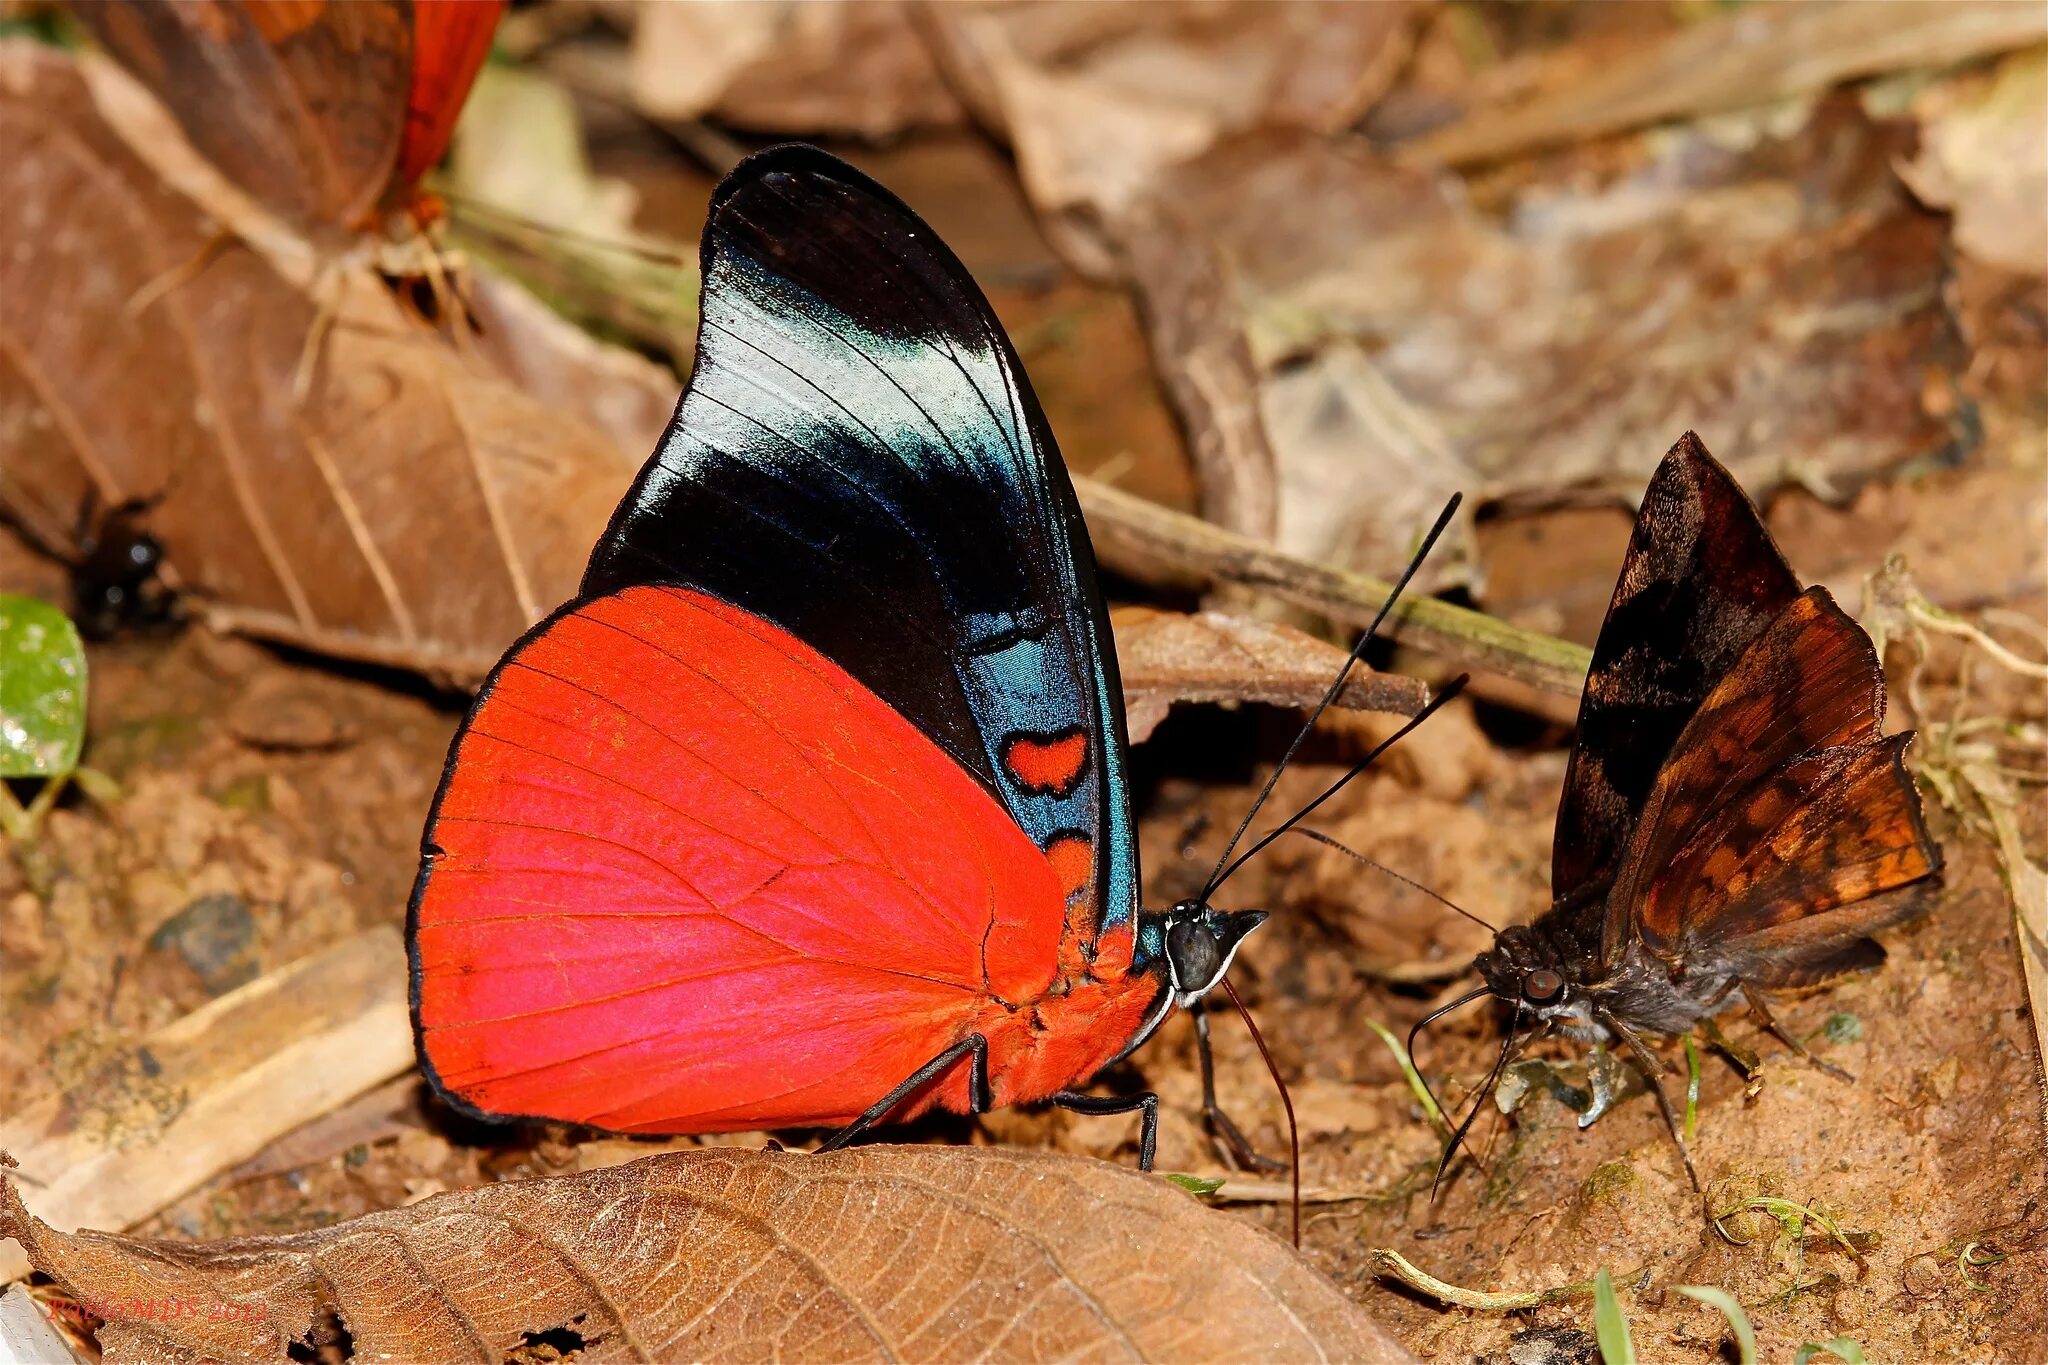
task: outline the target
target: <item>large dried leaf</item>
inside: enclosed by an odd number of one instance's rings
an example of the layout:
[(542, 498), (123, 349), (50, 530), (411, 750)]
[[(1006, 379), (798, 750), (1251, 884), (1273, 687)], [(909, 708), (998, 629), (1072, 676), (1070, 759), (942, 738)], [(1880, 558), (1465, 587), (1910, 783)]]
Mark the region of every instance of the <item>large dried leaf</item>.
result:
[(1306, 0), (1165, 5), (1138, 2), (1078, 4), (1055, 0), (983, 0), (934, 6), (926, 14), (943, 63), (983, 124), (1004, 134), (1016, 151), (1025, 189), (1073, 263), (1092, 274), (1111, 275), (1118, 269), (1100, 226), (1144, 200), (1160, 174), (1230, 134), (1271, 125), (1333, 131), (1353, 123), (1393, 79), (1405, 54), (1416, 2), (1353, 4)]
[[(0, 497), (9, 510), (61, 543), (90, 489), (104, 502), (163, 494), (149, 519), (181, 581), (218, 605), (227, 623), (323, 650), (472, 679), (534, 618), (572, 592), (585, 554), (638, 463), (580, 417), (536, 402), (404, 308), (372, 271), (321, 259), (198, 159), (168, 116), (111, 64), (15, 42), (0, 49), (0, 237), (12, 245), (1, 265), (0, 429), (8, 444)], [(294, 379), (324, 304), (333, 309), (309, 392), (295, 396)]]
[[(1277, 543), (1295, 554), (1346, 561), (1397, 556), (1450, 490), (1542, 494), (1577, 485), (1629, 497), (1678, 432), (1695, 428), (1758, 497), (1793, 479), (1833, 497), (1915, 458), (1954, 456), (1968, 424), (1957, 415), (1956, 378), (1962, 355), (1943, 305), (1944, 224), (1915, 206), (1891, 170), (1912, 130), (1873, 122), (1850, 100), (1791, 115), (1792, 128), (1723, 122), (1646, 137), (1626, 163), (1520, 188), (1498, 220), (1480, 213), (1452, 182), (1389, 164), (1357, 144), (1271, 133), (1226, 144), (1170, 177), (1161, 192), (1221, 250), (1249, 335), (1279, 483)], [(1153, 235), (1149, 250), (1205, 250)]]
[[(1165, 1180), (1095, 1161), (998, 1149), (881, 1148), (817, 1155), (724, 1149), (670, 1154), (579, 1175), (466, 1189), (308, 1233), (206, 1244), (141, 1242), (99, 1233), (60, 1234), (29, 1218), (10, 1182), (0, 1197), (0, 1233), (18, 1236), (39, 1268), (111, 1319), (98, 1333), (109, 1362), (284, 1361), (346, 1331), (355, 1360), (533, 1360), (544, 1346), (588, 1363), (629, 1360), (1277, 1360), (1410, 1361), (1409, 1355), (1299, 1256), (1268, 1235), (1213, 1212)], [(169, 1302), (191, 1310), (157, 1317), (122, 1309)]]
[[(1322, 699), (1347, 659), (1345, 651), (1293, 627), (1212, 612), (1189, 615), (1139, 607), (1123, 607), (1112, 612), (1131, 737), (1135, 743), (1148, 737), (1175, 703), (1256, 703), (1311, 709)], [(1419, 679), (1355, 667), (1335, 705), (1412, 716), (1428, 702), (1428, 688)]]
[(718, 118), (723, 123), (764, 132), (805, 135), (834, 134), (880, 138), (915, 128), (958, 124), (964, 115), (928, 53), (904, 0), (869, 0), (865, 3), (822, 4), (785, 0), (738, 0), (716, 5), (658, 4), (639, 7), (632, 53), (632, 94), (641, 111), (660, 119)]

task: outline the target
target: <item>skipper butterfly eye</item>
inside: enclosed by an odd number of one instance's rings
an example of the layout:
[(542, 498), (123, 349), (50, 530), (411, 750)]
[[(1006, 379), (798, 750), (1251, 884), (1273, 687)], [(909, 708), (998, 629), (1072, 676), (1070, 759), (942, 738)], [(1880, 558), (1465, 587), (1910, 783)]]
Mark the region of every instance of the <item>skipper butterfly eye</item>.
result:
[(1564, 981), (1557, 972), (1547, 969), (1539, 969), (1528, 974), (1523, 983), (1523, 994), (1528, 1003), (1539, 1006), (1554, 1003), (1564, 992)]

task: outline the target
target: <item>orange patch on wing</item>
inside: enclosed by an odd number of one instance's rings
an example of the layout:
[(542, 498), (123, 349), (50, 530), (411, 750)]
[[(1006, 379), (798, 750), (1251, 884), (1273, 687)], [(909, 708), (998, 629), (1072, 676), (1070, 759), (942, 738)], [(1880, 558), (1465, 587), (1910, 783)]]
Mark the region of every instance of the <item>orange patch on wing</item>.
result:
[(1048, 739), (1017, 733), (1006, 740), (1003, 749), (1003, 762), (1010, 775), (1028, 791), (1064, 796), (1075, 788), (1085, 770), (1088, 757), (1087, 735), (1083, 730)]
[(1061, 887), (1069, 899), (1089, 886), (1095, 873), (1095, 858), (1091, 841), (1077, 833), (1056, 836), (1045, 850), (1045, 855)]

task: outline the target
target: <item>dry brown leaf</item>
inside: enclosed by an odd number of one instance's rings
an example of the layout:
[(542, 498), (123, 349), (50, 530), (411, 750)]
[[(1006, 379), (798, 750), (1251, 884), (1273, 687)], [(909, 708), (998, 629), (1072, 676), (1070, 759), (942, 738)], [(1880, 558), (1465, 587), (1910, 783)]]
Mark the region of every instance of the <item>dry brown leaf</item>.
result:
[(1413, 1358), (1305, 1261), (1269, 1235), (1213, 1212), (1165, 1180), (1091, 1160), (1005, 1150), (876, 1147), (827, 1155), (718, 1149), (665, 1155), (594, 1172), (452, 1192), (313, 1232), (203, 1244), (134, 1241), (101, 1233), (58, 1234), (28, 1216), (10, 1181), (0, 1199), (0, 1233), (18, 1236), (39, 1268), (109, 1319), (98, 1333), (108, 1361), (285, 1360), (347, 1333), (353, 1359), (517, 1361), (548, 1345), (591, 1365), (620, 1360), (1193, 1360), (1406, 1362)]
[[(1347, 652), (1291, 626), (1210, 612), (1189, 615), (1139, 607), (1121, 607), (1112, 612), (1131, 740), (1146, 740), (1175, 703), (1257, 703), (1306, 709), (1314, 707), (1332, 684)], [(1359, 665), (1334, 704), (1347, 708), (1413, 716), (1428, 702), (1428, 687), (1416, 678), (1371, 671)]]
[[(193, 152), (169, 117), (112, 64), (18, 42), (0, 49), (0, 137), (11, 150), (0, 172), (0, 234), (14, 246), (0, 266), (5, 360), (0, 362), (0, 429), (13, 433), (0, 502), (61, 544), (90, 489), (105, 502), (163, 494), (150, 519), (181, 581), (217, 605), (226, 624), (343, 656), (380, 660), (455, 679), (474, 679), (526, 625), (573, 590), (585, 553), (638, 464), (585, 420), (535, 401), (418, 320), (368, 270), (335, 268), (237, 193)], [(310, 392), (297, 400), (293, 381), (326, 292), (334, 309)]]
[(1546, 55), (1542, 64), (1562, 69), (1559, 79), (1532, 78), (1540, 93), (1505, 107), (1484, 109), (1404, 146), (1403, 156), (1418, 162), (1460, 164), (1501, 158), (1663, 121), (1760, 106), (1892, 70), (1940, 67), (2048, 38), (2048, 8), (2005, 0), (1903, 0), (1876, 5), (1857, 0), (1806, 3), (1742, 6), (1679, 29), (1666, 37), (1619, 53), (1604, 43), (1600, 63), (1590, 66), (1570, 47)]
[(982, 124), (1001, 132), (1015, 148), (1025, 189), (1074, 265), (1098, 277), (1117, 274), (1116, 254), (1100, 234), (1103, 225), (1144, 200), (1161, 172), (1202, 152), (1223, 136), (1269, 125), (1332, 131), (1349, 126), (1391, 83), (1405, 54), (1417, 3), (1346, 4), (1309, 0), (1163, 5), (1137, 2), (1078, 4), (1050, 0), (988, 0), (932, 6), (925, 14), (941, 63)]
[(657, 4), (639, 6), (631, 56), (632, 94), (641, 111), (657, 119), (682, 120), (711, 116), (728, 125), (771, 133), (811, 135), (831, 134), (881, 138), (911, 129), (957, 125), (964, 114), (932, 61), (906, 3), (890, 0), (837, 4), (802, 3), (797, 0), (739, 0), (717, 5)]
[(1676, 434), (1694, 428), (1758, 497), (1791, 480), (1832, 498), (1913, 459), (1956, 456), (1968, 435), (1955, 384), (1963, 355), (1942, 302), (1944, 226), (1912, 205), (1890, 169), (1912, 130), (1871, 121), (1852, 100), (1837, 100), (1782, 129), (1724, 121), (1646, 137), (1632, 165), (1522, 186), (1496, 219), (1480, 214), (1455, 184), (1380, 160), (1361, 145), (1281, 132), (1233, 141), (1172, 175), (1162, 188), (1221, 250), (1246, 323), (1279, 480), (1276, 543), (1293, 554), (1355, 564), (1397, 558), (1449, 491), (1546, 494), (1575, 485), (1631, 497)]
[(2001, 269), (2037, 278), (2048, 273), (2048, 48), (2037, 48), (2008, 57), (1989, 78), (1949, 82), (1925, 92), (1914, 104), (1924, 130), (1918, 158), (1898, 168), (1921, 201), (1954, 212), (1956, 245), (1963, 253)]

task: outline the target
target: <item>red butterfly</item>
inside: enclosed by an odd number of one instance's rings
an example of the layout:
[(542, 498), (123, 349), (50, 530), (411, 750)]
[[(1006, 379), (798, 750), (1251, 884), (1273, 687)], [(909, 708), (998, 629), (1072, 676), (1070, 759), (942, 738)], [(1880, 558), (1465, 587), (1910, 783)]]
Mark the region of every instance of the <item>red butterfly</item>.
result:
[(593, 553), (581, 595), (516, 643), (489, 678), (456, 740), (426, 829), (409, 930), (419, 1051), (433, 1083), (460, 1109), (487, 1116), (543, 1116), (633, 1132), (707, 1132), (847, 1124), (833, 1146), (884, 1117), (1046, 1100), (1089, 1113), (1143, 1112), (1140, 1165), (1153, 1157), (1157, 1097), (1095, 1098), (1071, 1089), (1142, 1042), (1172, 1008), (1201, 1002), (1264, 913), (1215, 911), (1204, 896), (1160, 912), (1139, 909), (1121, 687), (1088, 537), (1059, 455), (1014, 352), (969, 274), (923, 222), (884, 189), (821, 151), (787, 146), (747, 160), (716, 191), (704, 237), (702, 323), (695, 370), (667, 433)]
[[(1486, 984), (1416, 1024), (1490, 994), (1513, 1006), (1513, 1023), (1483, 1097), (1522, 1044), (1550, 1030), (1624, 1045), (1648, 1075), (1695, 1186), (1700, 1184), (1644, 1033), (1676, 1034), (1741, 999), (1802, 1056), (1805, 1048), (1776, 1026), (1761, 992), (1810, 985), (1883, 962), (1883, 948), (1868, 935), (1925, 911), (1939, 887), (1942, 860), (1902, 757), (1912, 733), (1881, 736), (1886, 694), (1880, 662), (1867, 635), (1819, 586), (1802, 590), (1751, 502), (1690, 432), (1668, 454), (1649, 485), (1588, 675), (1555, 831), (1552, 907), (1529, 925), (1506, 928), (1474, 964)], [(1476, 1104), (1445, 1150), (1446, 1165), (1479, 1111)]]
[(199, 151), (244, 189), (303, 231), (352, 232), (379, 226), (389, 213), (431, 219), (439, 207), (419, 194), (418, 181), (444, 154), (462, 105), (487, 55), (505, 0), (88, 0), (72, 10), (105, 48), (163, 99)]

